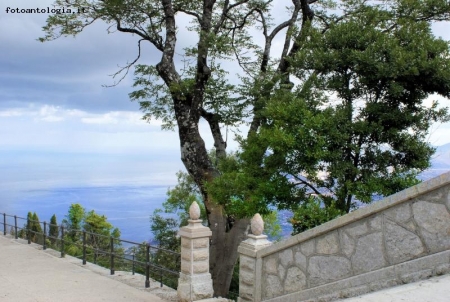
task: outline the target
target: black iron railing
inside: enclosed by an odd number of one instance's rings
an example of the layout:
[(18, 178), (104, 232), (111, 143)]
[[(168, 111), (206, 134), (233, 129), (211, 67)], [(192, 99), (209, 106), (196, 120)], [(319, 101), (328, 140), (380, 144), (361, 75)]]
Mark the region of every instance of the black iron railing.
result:
[[(28, 245), (32, 242), (42, 245), (44, 250), (49, 247), (59, 251), (61, 256), (64, 257), (66, 253), (82, 260), (83, 265), (90, 262), (110, 269), (110, 274), (114, 275), (116, 270), (133, 272), (131, 274), (140, 273), (145, 275), (145, 288), (150, 287), (150, 278), (159, 282), (161, 287), (164, 285), (177, 289), (177, 285), (180, 268), (180, 253), (150, 245), (149, 243), (139, 243), (114, 237), (108, 235), (85, 231), (66, 228), (62, 225), (56, 225), (11, 215), (4, 213), (0, 213), (3, 218), (3, 233), (6, 237), (8, 231), (16, 239), (21, 238), (28, 240)], [(23, 227), (20, 227), (20, 221), (24, 221)], [(126, 249), (124, 243), (128, 246)]]

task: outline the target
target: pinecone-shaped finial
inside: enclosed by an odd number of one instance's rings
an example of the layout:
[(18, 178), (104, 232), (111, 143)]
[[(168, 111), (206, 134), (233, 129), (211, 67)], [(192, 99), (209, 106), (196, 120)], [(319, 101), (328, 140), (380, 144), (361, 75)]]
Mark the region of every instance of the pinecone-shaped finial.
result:
[(196, 201), (194, 201), (191, 205), (189, 209), (189, 213), (191, 221), (192, 220), (198, 220), (200, 217), (200, 208)]
[(257, 236), (262, 235), (264, 228), (264, 222), (260, 214), (258, 213), (254, 215), (254, 216), (251, 220), (251, 230), (252, 234)]

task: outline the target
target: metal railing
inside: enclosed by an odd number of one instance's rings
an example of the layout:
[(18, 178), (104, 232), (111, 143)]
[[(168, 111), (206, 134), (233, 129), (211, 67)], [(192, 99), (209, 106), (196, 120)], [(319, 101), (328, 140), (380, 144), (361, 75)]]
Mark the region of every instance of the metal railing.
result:
[[(180, 253), (150, 245), (149, 243), (139, 243), (135, 242), (84, 230), (77, 230), (65, 228), (63, 225), (58, 225), (42, 222), (4, 213), (0, 213), (3, 218), (3, 234), (6, 236), (10, 227), (10, 233), (15, 239), (22, 238), (28, 240), (28, 245), (32, 242), (42, 245), (44, 250), (50, 247), (60, 252), (61, 257), (64, 257), (66, 253), (82, 260), (84, 266), (88, 261), (110, 269), (110, 274), (114, 275), (116, 270), (129, 271), (133, 274), (138, 273), (145, 274), (145, 287), (150, 288), (150, 279), (159, 280), (160, 286), (165, 285), (176, 289), (177, 285), (180, 268)], [(18, 221), (25, 221), (23, 227), (20, 227)], [(123, 248), (122, 242), (132, 247)]]

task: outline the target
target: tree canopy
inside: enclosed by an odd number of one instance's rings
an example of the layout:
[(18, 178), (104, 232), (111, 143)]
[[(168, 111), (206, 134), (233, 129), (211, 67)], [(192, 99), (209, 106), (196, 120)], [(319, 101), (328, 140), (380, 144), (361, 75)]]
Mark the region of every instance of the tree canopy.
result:
[[(450, 20), (450, 9), (446, 0), (421, 1), (417, 0), (372, 1), (360, 0), (325, 1), (313, 0), (274, 1), (270, 0), (208, 0), (198, 1), (176, 0), (56, 0), (55, 5), (86, 9), (79, 14), (58, 14), (49, 16), (41, 41), (48, 41), (63, 36), (77, 35), (94, 22), (101, 20), (110, 26), (108, 30), (136, 35), (139, 56), (116, 74), (118, 80), (139, 60), (142, 43), (149, 43), (161, 56), (155, 65), (135, 65), (135, 90), (130, 95), (131, 99), (139, 102), (147, 120), (161, 119), (164, 129), (176, 129), (179, 135), (181, 159), (201, 194), (213, 235), (211, 245), (211, 271), (216, 295), (226, 296), (237, 254), (237, 245), (244, 239), (250, 217), (255, 211), (266, 212), (269, 202), (287, 208), (310, 199), (311, 191), (327, 205), (334, 203), (338, 209), (349, 211), (355, 198), (367, 202), (373, 193), (388, 194), (414, 182), (415, 170), (426, 168), (433, 150), (424, 139), (431, 121), (446, 121), (446, 112), (438, 110), (437, 104), (428, 109), (421, 102), (433, 92), (449, 97), (448, 43), (433, 36), (430, 29), (431, 23)], [(227, 157), (227, 141), (223, 127), (237, 128), (243, 125), (249, 129), (239, 137), (243, 148), (235, 155)], [(199, 129), (200, 119), (207, 123), (214, 142), (216, 159), (211, 160)], [(189, 21), (190, 45), (180, 48), (179, 23)]]

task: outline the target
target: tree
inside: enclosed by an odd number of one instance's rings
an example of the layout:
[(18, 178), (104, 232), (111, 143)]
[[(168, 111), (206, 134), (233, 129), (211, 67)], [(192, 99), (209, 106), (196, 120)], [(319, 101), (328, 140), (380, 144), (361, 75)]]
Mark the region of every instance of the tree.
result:
[[(248, 139), (256, 136), (269, 121), (263, 114), (274, 93), (281, 89), (293, 91), (297, 83), (306, 84), (313, 80), (317, 73), (306, 73), (307, 79), (299, 77), (299, 70), (293, 64), (313, 35), (326, 33), (332, 26), (350, 21), (362, 13), (370, 15), (369, 7), (382, 11), (386, 17), (381, 23), (386, 24), (386, 34), (398, 27), (406, 20), (428, 23), (436, 21), (449, 20), (449, 8), (446, 0), (423, 1), (417, 0), (402, 0), (386, 1), (381, 4), (359, 0), (333, 1), (299, 0), (272, 4), (272, 0), (242, 0), (238, 1), (220, 0), (189, 1), (185, 0), (114, 0), (98, 1), (76, 0), (71, 1), (55, 0), (55, 6), (69, 6), (80, 10), (80, 14), (58, 14), (50, 16), (44, 28), (45, 35), (40, 41), (48, 41), (63, 36), (76, 35), (95, 21), (101, 20), (120, 32), (135, 35), (138, 39), (138, 58), (116, 73), (125, 72), (139, 59), (142, 43), (148, 43), (161, 53), (161, 60), (154, 66), (137, 65), (135, 69), (137, 90), (130, 94), (132, 100), (139, 101), (147, 119), (155, 118), (163, 120), (163, 129), (173, 129), (176, 125), (180, 140), (181, 159), (200, 190), (206, 210), (208, 222), (212, 229), (211, 254), (211, 269), (215, 295), (226, 296), (237, 255), (237, 246), (243, 240), (249, 223), (250, 211), (267, 211), (267, 201), (265, 197), (252, 205), (246, 206), (257, 199), (246, 196), (242, 199), (216, 200), (207, 189), (208, 183), (217, 179), (222, 173), (208, 156), (207, 148), (199, 130), (199, 123), (202, 118), (209, 124), (218, 162), (225, 159), (227, 143), (220, 126), (238, 127), (243, 124), (249, 124)], [(176, 57), (177, 43), (177, 25), (181, 17), (192, 21), (189, 28), (194, 44), (184, 49), (181, 61)], [(260, 166), (266, 153), (263, 147), (255, 153), (256, 166)], [(237, 69), (238, 64), (241, 69), (237, 76), (239, 83), (226, 77), (229, 72)], [(245, 206), (245, 210), (238, 209), (239, 215), (227, 211), (235, 208), (236, 204)], [(275, 43), (281, 41), (282, 49), (275, 51)], [(291, 199), (287, 190), (281, 198)], [(279, 8), (290, 5), (282, 14)], [(273, 195), (273, 190), (268, 187), (267, 192)], [(274, 17), (284, 16), (280, 22)], [(258, 33), (262, 39), (254, 38)], [(345, 190), (340, 195), (345, 196)]]
[(23, 238), (24, 239), (31, 238), (32, 236), (31, 228), (32, 228), (33, 215), (32, 212), (28, 212), (27, 217), (27, 221), (24, 226), (22, 230), (19, 233), (19, 237)]
[[(161, 209), (156, 209), (150, 218), (151, 226), (151, 230), (154, 235), (154, 240), (158, 245), (158, 247), (172, 251), (181, 251), (181, 240), (177, 236), (179, 228), (188, 224), (189, 214), (189, 208), (194, 201), (199, 204), (201, 212), (200, 219), (206, 216), (204, 205), (199, 189), (190, 175), (180, 170), (177, 174), (178, 184), (167, 191), (167, 199), (163, 204)], [(273, 211), (263, 217), (265, 224), (265, 232), (273, 240), (277, 240), (281, 238), (281, 229), (276, 211)], [(152, 262), (158, 264), (175, 271), (179, 271), (179, 263), (176, 258), (172, 254), (162, 251), (158, 251), (153, 255)], [(233, 273), (228, 298), (236, 298), (236, 296), (230, 296), (230, 294), (236, 295), (239, 291), (239, 263), (236, 263)], [(144, 261), (145, 255), (141, 248), (140, 250), (133, 249), (133, 252), (140, 257), (140, 261)], [(170, 278), (165, 284), (169, 286), (176, 286)], [(178, 214), (178, 220), (173, 214)], [(155, 277), (159, 277), (157, 273)]]
[[(415, 20), (409, 16), (400, 17), (395, 26), (390, 22), (400, 12), (369, 6), (361, 7), (360, 14), (354, 16), (348, 21), (330, 25), (325, 33), (311, 28), (309, 39), (292, 63), (295, 76), (305, 81), (294, 90), (278, 90), (268, 102), (263, 115), (266, 121), (258, 134), (244, 144), (244, 150), (240, 157), (247, 177), (256, 176), (260, 198), (266, 198), (281, 206), (297, 211), (296, 230), (302, 231), (356, 208), (360, 203), (370, 203), (375, 195), (390, 195), (417, 183), (416, 175), (430, 166), (430, 158), (435, 150), (426, 141), (432, 122), (444, 122), (449, 120), (447, 109), (438, 109), (436, 102), (430, 107), (423, 106), (423, 101), (433, 93), (450, 98), (450, 54), (448, 42), (433, 37), (429, 22)], [(311, 217), (313, 209), (321, 212), (321, 219)], [(257, 155), (266, 152), (261, 160)], [(232, 176), (227, 178), (227, 183), (233, 180)], [(228, 198), (223, 195), (215, 198)]]
[(32, 216), (31, 229), (32, 233), (32, 241), (37, 243), (39, 244), (43, 244), (43, 231), (38, 217), (35, 211)]
[(63, 220), (62, 223), (65, 228), (66, 234), (67, 232), (67, 237), (66, 237), (69, 241), (73, 243), (77, 243), (80, 239), (80, 231), (82, 228), (82, 223), (85, 217), (85, 209), (81, 205), (77, 203), (78, 204), (71, 204), (69, 208), (68, 213)]
[[(114, 240), (114, 252), (119, 255), (123, 252), (121, 244), (118, 240), (120, 237), (120, 230), (107, 221), (106, 215), (98, 215), (94, 210), (88, 211), (79, 204), (71, 204), (69, 208), (68, 213), (62, 223), (66, 229), (65, 244), (65, 249), (67, 253), (73, 256), (82, 256), (82, 250), (83, 231), (86, 231), (86, 236), (87, 256), (88, 260), (108, 268), (109, 264), (109, 256), (105, 256), (105, 253), (109, 253), (111, 246), (111, 236)], [(55, 229), (50, 229), (51, 233), (53, 230), (56, 238), (58, 235), (58, 229), (55, 225)], [(56, 216), (52, 224), (56, 225)]]
[(55, 214), (53, 214), (50, 220), (49, 229), (49, 238), (51, 245), (54, 245), (59, 235), (59, 227), (57, 224), (57, 219)]
[(87, 232), (86, 245), (92, 249), (94, 262), (104, 266), (110, 265), (108, 263), (109, 257), (103, 252), (105, 251), (109, 252), (111, 245), (111, 238), (113, 238), (114, 243), (114, 249), (115, 253), (120, 253), (121, 244), (116, 240), (120, 238), (120, 230), (107, 221), (107, 217), (104, 215), (98, 215), (93, 209), (86, 214), (82, 223), (82, 229)]

